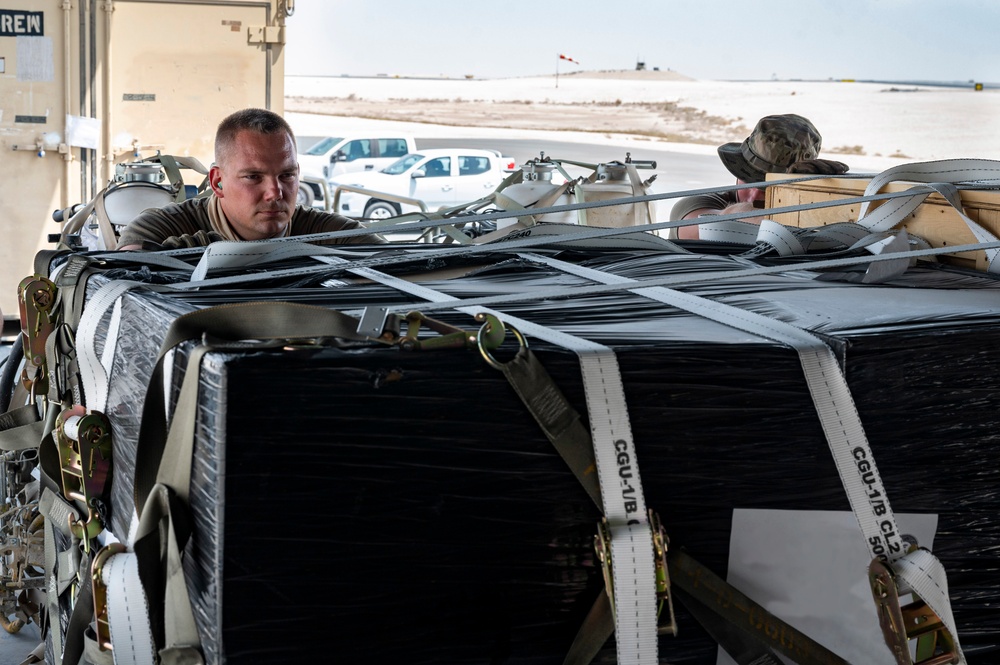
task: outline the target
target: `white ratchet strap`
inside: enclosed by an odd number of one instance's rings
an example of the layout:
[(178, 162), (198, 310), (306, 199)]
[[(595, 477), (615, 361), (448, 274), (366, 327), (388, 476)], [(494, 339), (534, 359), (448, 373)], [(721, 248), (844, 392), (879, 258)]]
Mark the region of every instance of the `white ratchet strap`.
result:
[[(810, 392), (840, 476), (871, 557), (887, 560), (892, 564), (897, 577), (917, 593), (942, 620), (955, 641), (960, 663), (965, 663), (951, 609), (944, 570), (939, 561), (926, 549), (908, 554), (895, 520), (881, 479), (848, 386), (832, 352), (825, 343), (806, 331), (787, 323), (701, 297), (660, 287), (634, 289), (636, 294), (673, 306), (709, 319), (792, 347), (798, 354)], [(524, 257), (585, 278), (605, 283), (627, 284), (630, 279), (539, 255), (524, 253)]]
[[(117, 343), (121, 311), (120, 297), (128, 291), (142, 285), (136, 282), (122, 280), (110, 282), (101, 287), (85, 307), (75, 334), (77, 356), (81, 380), (87, 408), (94, 411), (105, 412), (112, 364)], [(105, 338), (103, 352), (99, 355), (96, 348), (98, 326), (110, 310), (111, 316), (108, 333)]]
[[(891, 168), (872, 178), (865, 191), (857, 224), (827, 225), (811, 229), (813, 237), (809, 238), (818, 249), (822, 243), (839, 241), (846, 246), (856, 248), (865, 234), (885, 232), (895, 227), (920, 206), (929, 194), (928, 187), (943, 196), (954, 208), (979, 243), (995, 242), (997, 238), (965, 214), (956, 183), (964, 183), (970, 185), (1000, 187), (1000, 160), (954, 159), (908, 164)], [(782, 226), (767, 218), (758, 225), (735, 220), (699, 224), (699, 237), (703, 239), (750, 245), (765, 243), (775, 249), (780, 256), (805, 254), (807, 250), (799, 230)], [(912, 195), (887, 200), (869, 214), (872, 199), (884, 185), (897, 180), (903, 180), (927, 184)], [(987, 271), (993, 273), (1000, 272), (1000, 249), (985, 249), (988, 262)], [(876, 275), (866, 276), (865, 283), (871, 283), (890, 278), (885, 266), (881, 266)]]
[[(117, 345), (121, 313), (121, 298), (127, 291), (140, 286), (151, 290), (158, 287), (127, 280), (117, 280), (104, 285), (87, 302), (75, 332), (76, 351), (87, 409), (105, 412), (112, 365)], [(178, 258), (143, 251), (141, 259), (142, 263), (189, 271), (193, 268)], [(112, 311), (108, 332), (105, 337), (103, 351), (99, 356), (96, 347), (98, 327), (110, 310)]]
[[(878, 193), (882, 187), (892, 181), (901, 180), (925, 183), (943, 196), (955, 209), (974, 235), (979, 243), (995, 242), (997, 238), (966, 215), (955, 183), (964, 183), (1000, 187), (1000, 160), (954, 159), (907, 164), (889, 169), (872, 178), (865, 191), (865, 197)], [(921, 204), (930, 193), (925, 191), (909, 197), (886, 201), (869, 214), (870, 201), (864, 201), (860, 210), (858, 224), (872, 231), (883, 231), (892, 228)], [(988, 272), (995, 273), (1000, 272), (1000, 250), (987, 248)]]
[[(652, 538), (617, 358), (612, 350), (602, 345), (493, 310), (469, 307), (458, 310), (471, 314), (485, 311), (516, 327), (519, 331), (574, 351), (580, 359), (604, 512), (610, 530), (614, 581), (617, 663), (632, 664), (652, 665), (658, 662), (657, 610)], [(440, 304), (456, 299), (452, 296), (367, 268), (351, 271), (409, 294)], [(318, 259), (335, 265), (343, 259), (322, 257)]]
[(153, 665), (155, 661), (155, 650), (149, 620), (148, 602), (139, 576), (137, 558), (133, 552), (123, 552), (109, 557), (102, 567), (102, 580), (107, 590), (107, 612), (115, 665)]
[[(153, 665), (155, 658), (150, 625), (148, 604), (138, 576), (136, 555), (130, 551), (111, 555), (102, 568), (102, 578), (107, 594), (107, 613), (112, 642), (115, 665)], [(106, 411), (112, 366), (118, 339), (122, 297), (126, 292), (142, 284), (122, 280), (110, 282), (100, 288), (84, 309), (76, 332), (77, 354), (88, 409), (102, 412)], [(103, 351), (99, 357), (96, 348), (97, 328), (110, 310), (111, 317)], [(127, 543), (131, 549), (134, 534), (130, 533)], [(133, 509), (133, 524), (138, 522)]]
[[(310, 266), (274, 270), (264, 273), (234, 275), (174, 284), (170, 288), (180, 291), (208, 287), (222, 287), (270, 279), (313, 275), (321, 271), (322, 267)], [(560, 242), (604, 240), (606, 245), (618, 236), (672, 229), (693, 223), (689, 222), (664, 222), (636, 227), (609, 228), (582, 227), (570, 235), (558, 238)], [(456, 247), (435, 249), (435, 258), (442, 258), (531, 248), (553, 242), (552, 236), (542, 235), (482, 245), (463, 245)], [(374, 255), (364, 259), (353, 259), (352, 264), (362, 267), (380, 267), (425, 259), (422, 252), (394, 251), (382, 245)], [(306, 243), (310, 241), (369, 234), (369, 229), (350, 230), (273, 239), (265, 242), (274, 244), (291, 243)], [(839, 201), (823, 201), (821, 202), (782, 207), (771, 212), (795, 212), (825, 208), (843, 204)], [(502, 211), (462, 217), (462, 223), (511, 217), (509, 212)], [(706, 192), (715, 190), (708, 189), (647, 196), (643, 199), (656, 200)], [(205, 251), (198, 248), (156, 252), (165, 258), (191, 255), (193, 251)], [(569, 206), (556, 206), (544, 209), (533, 209), (533, 214), (546, 214), (575, 209), (576, 204)], [(907, 196), (899, 192), (873, 195), (876, 200), (887, 200)], [(580, 204), (585, 206), (620, 205), (621, 199)], [(413, 227), (440, 226), (439, 220)], [(94, 254), (95, 258), (106, 258), (119, 253)], [(940, 249), (936, 253), (948, 253), (964, 250)], [(659, 247), (670, 242), (659, 237)], [(735, 219), (735, 215), (724, 215), (722, 219)], [(792, 181), (779, 181), (767, 184), (774, 185)]]
[(294, 242), (284, 243), (276, 243), (269, 241), (219, 241), (209, 244), (191, 275), (190, 282), (203, 281), (212, 270), (224, 268), (235, 268), (277, 261), (304, 256), (326, 255), (339, 253), (335, 248)]

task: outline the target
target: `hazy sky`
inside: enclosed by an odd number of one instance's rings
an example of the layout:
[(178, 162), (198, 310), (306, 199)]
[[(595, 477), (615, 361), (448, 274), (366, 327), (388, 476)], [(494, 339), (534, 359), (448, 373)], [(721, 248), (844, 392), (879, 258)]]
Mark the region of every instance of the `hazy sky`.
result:
[(1000, 0), (651, 0), (623, 2), (612, 0), (535, 0), (516, 2), (472, 0), (295, 0), (296, 13), (287, 22), (286, 74), (438, 76), (492, 78), (554, 74), (559, 52), (581, 63), (559, 62), (559, 71), (633, 69), (637, 61), (702, 79), (836, 78), (1000, 82)]

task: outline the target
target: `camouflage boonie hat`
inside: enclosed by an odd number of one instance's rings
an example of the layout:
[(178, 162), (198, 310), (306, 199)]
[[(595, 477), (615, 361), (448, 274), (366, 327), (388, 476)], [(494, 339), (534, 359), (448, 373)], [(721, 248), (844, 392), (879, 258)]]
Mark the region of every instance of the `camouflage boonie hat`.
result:
[(817, 158), (821, 147), (821, 135), (808, 119), (794, 114), (766, 116), (759, 121), (750, 136), (741, 143), (728, 143), (718, 148), (719, 155), (727, 169), (738, 178), (746, 182), (759, 182), (765, 180), (765, 173), (785, 173), (790, 165), (798, 161)]

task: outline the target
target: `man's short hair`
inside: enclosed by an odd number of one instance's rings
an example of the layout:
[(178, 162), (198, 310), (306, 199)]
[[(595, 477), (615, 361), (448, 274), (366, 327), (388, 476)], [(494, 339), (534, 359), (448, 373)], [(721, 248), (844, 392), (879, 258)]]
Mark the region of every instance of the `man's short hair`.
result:
[(248, 108), (233, 113), (222, 120), (217, 129), (215, 140), (215, 160), (217, 164), (222, 161), (223, 153), (234, 143), (238, 133), (245, 130), (267, 135), (286, 132), (295, 145), (295, 135), (288, 123), (279, 115), (271, 111), (257, 108)]

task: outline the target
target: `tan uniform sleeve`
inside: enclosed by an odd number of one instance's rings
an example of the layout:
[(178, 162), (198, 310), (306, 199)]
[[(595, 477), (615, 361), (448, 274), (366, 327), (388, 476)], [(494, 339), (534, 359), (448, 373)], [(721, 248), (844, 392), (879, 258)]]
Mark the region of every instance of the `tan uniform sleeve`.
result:
[[(208, 233), (212, 230), (205, 203), (208, 199), (191, 199), (178, 204), (169, 204), (161, 208), (154, 208), (143, 211), (126, 226), (121, 233), (117, 247), (141, 245), (145, 242), (161, 244), (172, 238), (182, 239), (186, 236), (195, 236), (200, 231)], [(189, 244), (183, 239), (177, 246), (199, 246)]]
[[(330, 213), (312, 208), (297, 207), (292, 219), (292, 226), (291, 235), (295, 236), (363, 228), (357, 220), (337, 214)], [(336, 238), (319, 242), (316, 244), (383, 244), (387, 242), (383, 237), (377, 234), (371, 234), (344, 238)]]

